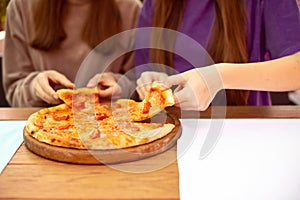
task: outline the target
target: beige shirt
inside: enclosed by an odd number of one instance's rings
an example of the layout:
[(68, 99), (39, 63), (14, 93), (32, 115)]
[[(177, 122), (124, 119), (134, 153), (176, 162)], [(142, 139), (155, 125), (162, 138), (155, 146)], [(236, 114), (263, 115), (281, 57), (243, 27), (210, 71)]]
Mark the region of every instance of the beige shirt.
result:
[[(3, 79), (4, 89), (6, 93), (6, 97), (10, 105), (14, 107), (30, 107), (49, 106), (38, 97), (37, 97), (33, 88), (32, 83), (35, 76), (40, 72), (46, 70), (55, 70), (63, 74), (69, 79), (75, 83), (77, 87), (81, 87), (96, 73), (100, 73), (104, 71), (109, 71), (114, 72), (116, 77), (121, 77), (121, 75), (129, 71), (134, 66), (133, 55), (120, 57), (112, 63), (109, 63), (112, 59), (96, 51), (91, 51), (90, 47), (82, 41), (77, 31), (69, 31), (66, 27), (67, 38), (62, 44), (61, 49), (44, 52), (31, 48), (28, 44), (28, 20), (30, 20), (31, 7), (30, 5), (35, 0), (12, 0), (7, 8), (6, 31), (6, 35), (4, 45), (3, 70)], [(116, 0), (121, 12), (124, 31), (135, 28), (140, 10), (141, 4), (139, 0)], [(133, 45), (132, 42), (123, 42), (123, 43), (116, 52), (122, 52), (129, 48), (128, 45)], [(130, 80), (122, 79), (124, 83)], [(91, 61), (91, 57), (98, 58)], [(95, 56), (90, 56), (92, 54)]]

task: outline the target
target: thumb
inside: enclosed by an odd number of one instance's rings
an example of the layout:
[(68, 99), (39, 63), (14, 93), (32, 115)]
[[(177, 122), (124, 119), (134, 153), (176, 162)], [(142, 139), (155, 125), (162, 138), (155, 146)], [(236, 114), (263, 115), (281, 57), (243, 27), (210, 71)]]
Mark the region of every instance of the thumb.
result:
[(176, 74), (178, 75), (173, 75), (168, 77), (166, 81), (166, 86), (170, 88), (171, 87), (174, 85), (181, 85), (185, 84), (186, 80), (184, 78), (181, 74)]
[(175, 91), (174, 90), (173, 97), (174, 95), (175, 104), (180, 104), (186, 101), (186, 100), (189, 96), (189, 92), (187, 88), (182, 88), (182, 89)]
[(56, 78), (54, 78), (51, 76), (50, 75), (49, 79), (58, 84), (60, 84), (68, 88), (74, 89), (75, 88), (75, 84), (73, 83), (67, 78), (63, 75), (59, 73), (55, 74), (54, 73), (54, 77)]

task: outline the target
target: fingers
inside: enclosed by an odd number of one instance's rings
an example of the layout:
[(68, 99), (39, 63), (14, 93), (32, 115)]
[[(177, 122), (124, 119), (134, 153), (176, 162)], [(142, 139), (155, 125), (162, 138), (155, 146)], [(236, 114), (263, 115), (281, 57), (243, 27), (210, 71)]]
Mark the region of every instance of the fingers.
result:
[(196, 94), (191, 93), (191, 91), (187, 91), (186, 87), (178, 92), (176, 92), (174, 93), (175, 105), (176, 107), (180, 107), (183, 110), (194, 110), (203, 111), (203, 110), (207, 109), (207, 105), (209, 105), (202, 102), (201, 103), (196, 95)]
[(165, 83), (166, 79), (167, 79), (168, 75), (164, 73), (158, 72), (148, 71), (150, 72), (144, 72), (142, 73), (140, 78), (137, 81), (137, 89), (136, 89), (138, 94), (139, 94), (140, 99), (144, 99), (149, 90), (150, 89), (153, 82), (156, 81), (160, 82)]
[(105, 73), (97, 74), (92, 78), (90, 80), (87, 85), (87, 87), (98, 87), (99, 93), (100, 98), (108, 98), (113, 97), (111, 98), (116, 98), (120, 97), (122, 90), (115, 79), (113, 73), (107, 72)]
[(58, 99), (58, 97), (55, 91), (51, 86), (52, 83), (50, 83), (50, 77), (45, 73), (41, 73), (37, 75), (36, 80), (36, 86), (35, 84), (36, 93), (43, 99), (49, 99), (51, 97), (55, 99)]
[(138, 94), (140, 99), (144, 99), (147, 93), (151, 87), (152, 82), (154, 81), (156, 77), (154, 76), (153, 72), (146, 72), (142, 73), (140, 78), (137, 81), (137, 88), (136, 90)]
[(97, 74), (92, 78), (90, 79), (87, 85), (87, 87), (91, 87), (89, 88), (93, 87), (96, 87), (101, 79), (101, 74)]
[(73, 89), (75, 88), (75, 84), (73, 83), (62, 74), (58, 72), (54, 71), (49, 71), (48, 76), (49, 80), (56, 84), (56, 85), (60, 85), (65, 87), (68, 88)]
[(206, 110), (209, 106), (212, 100), (210, 95), (207, 94), (206, 90), (202, 90), (198, 87), (194, 88), (196, 86), (191, 83), (187, 83), (186, 85), (181, 87), (180, 89), (176, 89), (174, 92), (175, 106), (179, 107), (184, 110), (195, 110), (202, 111)]
[(206, 86), (202, 83), (200, 78), (195, 73), (192, 75), (187, 73), (183, 73), (181, 74), (170, 76), (167, 80), (166, 84), (170, 87), (174, 85), (178, 85), (174, 92), (175, 106), (179, 107), (184, 110), (197, 110), (201, 111), (205, 110), (209, 106), (210, 100), (209, 95), (207, 95), (206, 90)]
[(103, 98), (110, 98), (108, 97), (118, 98), (120, 95), (122, 91), (121, 87), (120, 87), (114, 79), (111, 79), (107, 80), (100, 81), (99, 85), (98, 83), (99, 96)]
[(164, 82), (167, 77), (168, 76), (164, 73), (149, 71), (147, 72), (143, 72), (140, 77), (137, 81), (137, 84), (138, 86), (151, 84), (152, 82), (157, 81)]
[(183, 75), (181, 74), (176, 74), (178, 75), (174, 75), (170, 76), (167, 78), (165, 83), (166, 87), (170, 87), (169, 88), (175, 85), (177, 85), (181, 86), (185, 84), (186, 82), (186, 81)]
[(38, 74), (33, 81), (33, 87), (37, 96), (49, 104), (58, 104), (60, 101), (57, 94), (54, 89), (55, 86), (60, 85), (64, 86), (68, 88), (74, 88), (75, 86), (74, 84), (63, 75), (58, 72), (54, 71), (50, 70), (52, 71), (45, 71)]
[(55, 104), (60, 102), (54, 90), (44, 85), (42, 88), (40, 84), (36, 84), (34, 87), (35, 91), (35, 94), (44, 101), (49, 104)]
[(120, 97), (121, 93), (121, 87), (118, 85), (114, 85), (116, 86), (109, 87), (105, 89), (101, 89), (97, 88), (99, 89), (99, 94), (100, 98), (109, 98), (118, 99)]
[(145, 85), (139, 84), (141, 85), (137, 87), (136, 90), (138, 94), (140, 99), (144, 99), (147, 93), (150, 89), (151, 88), (151, 84), (143, 84)]

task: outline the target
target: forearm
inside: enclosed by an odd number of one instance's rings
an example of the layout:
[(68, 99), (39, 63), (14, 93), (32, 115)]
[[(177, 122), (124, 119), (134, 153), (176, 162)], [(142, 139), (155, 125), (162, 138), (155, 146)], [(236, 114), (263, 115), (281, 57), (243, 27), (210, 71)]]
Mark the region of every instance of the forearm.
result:
[(216, 64), (217, 69), (220, 75), (225, 89), (241, 89), (250, 90), (273, 91), (288, 91), (300, 89), (300, 52), (296, 53), (296, 54), (278, 59), (264, 62), (257, 63), (237, 64), (228, 64), (226, 63)]
[(42, 107), (47, 106), (47, 104), (35, 95), (34, 88), (33, 90), (32, 83), (32, 79), (35, 77), (36, 73), (32, 73), (25, 78), (20, 79), (7, 85), (6, 91), (6, 97), (9, 103), (12, 107)]

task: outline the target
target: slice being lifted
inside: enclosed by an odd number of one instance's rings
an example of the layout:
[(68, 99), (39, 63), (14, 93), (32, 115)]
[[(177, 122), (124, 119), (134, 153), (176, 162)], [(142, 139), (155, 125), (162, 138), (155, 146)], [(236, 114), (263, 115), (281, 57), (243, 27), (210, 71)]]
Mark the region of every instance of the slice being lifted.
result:
[[(80, 88), (75, 90), (71, 89), (61, 89), (57, 91), (57, 93), (60, 99), (71, 108), (73, 109), (75, 119), (77, 124), (82, 124), (84, 127), (84, 123), (91, 124), (95, 119), (97, 120), (101, 120), (109, 117), (110, 116), (110, 112), (108, 106), (104, 104), (100, 104), (99, 99), (99, 95), (97, 87), (93, 87), (95, 88)], [(94, 121), (95, 127), (96, 125)]]
[[(133, 100), (127, 99), (121, 99), (116, 102), (115, 107), (118, 111), (118, 114), (122, 114), (123, 118), (125, 116), (129, 116), (129, 118), (133, 121), (142, 121), (146, 119), (150, 118), (157, 114), (166, 108), (166, 107), (173, 106), (175, 101), (171, 89), (163, 89), (163, 84), (157, 82), (153, 82), (151, 87), (146, 96), (142, 102), (137, 102)], [(116, 117), (120, 117), (122, 116), (118, 116)], [(122, 112), (119, 111), (122, 110)]]
[(99, 105), (99, 96), (97, 87), (92, 87), (94, 88), (80, 88), (75, 90), (71, 89), (61, 89), (57, 91), (57, 93), (60, 99), (66, 104), (70, 107), (71, 107), (76, 111), (81, 111), (94, 109), (95, 105)]

